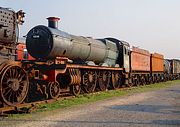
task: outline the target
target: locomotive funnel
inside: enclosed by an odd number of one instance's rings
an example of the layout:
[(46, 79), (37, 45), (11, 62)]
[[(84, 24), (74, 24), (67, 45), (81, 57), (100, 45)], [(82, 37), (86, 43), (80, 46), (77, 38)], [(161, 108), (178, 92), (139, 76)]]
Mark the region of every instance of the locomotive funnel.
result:
[(48, 27), (49, 27), (53, 28), (58, 29), (58, 21), (61, 19), (57, 17), (49, 17), (47, 18), (48, 20)]

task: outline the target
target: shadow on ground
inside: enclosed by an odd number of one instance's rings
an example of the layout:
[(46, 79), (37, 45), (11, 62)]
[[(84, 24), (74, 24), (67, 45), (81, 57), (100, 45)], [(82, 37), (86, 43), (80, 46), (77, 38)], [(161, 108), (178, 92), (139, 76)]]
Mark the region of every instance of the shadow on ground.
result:
[(118, 110), (129, 111), (142, 112), (153, 113), (168, 114), (173, 114), (180, 115), (180, 107), (178, 106), (172, 106), (156, 105), (146, 105), (135, 104), (131, 105), (118, 105), (109, 107), (105, 107), (112, 110)]

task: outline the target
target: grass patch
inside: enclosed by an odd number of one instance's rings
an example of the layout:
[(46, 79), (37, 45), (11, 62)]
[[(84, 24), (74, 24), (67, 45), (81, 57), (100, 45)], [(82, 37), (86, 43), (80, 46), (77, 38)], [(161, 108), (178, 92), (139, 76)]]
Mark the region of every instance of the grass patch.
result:
[(81, 95), (75, 98), (63, 100), (58, 101), (53, 103), (47, 104), (40, 104), (37, 111), (36, 109), (36, 112), (48, 111), (56, 109), (61, 108), (69, 107), (79, 105), (90, 103), (105, 99), (107, 99), (113, 97), (119, 97), (136, 93), (146, 92), (148, 91), (157, 90), (163, 88), (169, 87), (176, 84), (180, 83), (180, 80), (175, 80), (177, 81), (171, 81), (160, 83), (153, 84), (144, 86), (136, 87), (131, 88), (123, 90), (113, 90), (102, 92), (97, 92), (97, 93)]

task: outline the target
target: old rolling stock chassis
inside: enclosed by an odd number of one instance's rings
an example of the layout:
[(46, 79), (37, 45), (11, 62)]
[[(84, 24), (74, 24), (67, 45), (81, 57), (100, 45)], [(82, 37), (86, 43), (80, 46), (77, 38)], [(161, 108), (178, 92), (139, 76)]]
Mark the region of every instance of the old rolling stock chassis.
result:
[(17, 43), (18, 35), (18, 25), (23, 23), (24, 12), (20, 11), (16, 13), (10, 9), (0, 8), (0, 46), (1, 58), (0, 73), (1, 77), (0, 82), (0, 107), (7, 107), (16, 106), (23, 103), (27, 103), (59, 98), (61, 93), (69, 93), (78, 96), (81, 92), (91, 93), (97, 91), (104, 91), (110, 89), (117, 89), (123, 86), (136, 86), (176, 79), (180, 78), (180, 60), (172, 59), (171, 60), (165, 59), (163, 55), (158, 53), (151, 53), (147, 50), (142, 49), (135, 47), (130, 48), (130, 44), (127, 42), (119, 40), (115, 38), (110, 38), (94, 39), (90, 37), (76, 36), (69, 34), (58, 29), (58, 22), (59, 18), (53, 17), (48, 17), (48, 27), (43, 25), (36, 26), (29, 31), (26, 38), (26, 44), (21, 44)]
[(23, 102), (27, 95), (29, 86), (28, 74), (26, 72), (21, 66), (21, 62), (15, 61), (15, 52), (17, 43), (18, 35), (18, 24), (23, 24), (23, 22), (24, 12), (20, 11), (16, 13), (16, 12), (10, 9), (4, 8), (0, 8), (0, 76), (0, 101), (0, 105), (3, 106), (9, 105), (10, 106), (18, 104)]

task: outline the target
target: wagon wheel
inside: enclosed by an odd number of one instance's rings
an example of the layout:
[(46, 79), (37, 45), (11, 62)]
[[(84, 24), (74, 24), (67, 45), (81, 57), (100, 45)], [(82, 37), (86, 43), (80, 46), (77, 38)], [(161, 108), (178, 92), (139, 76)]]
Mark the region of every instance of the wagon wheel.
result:
[(167, 80), (167, 76), (165, 74), (163, 77), (163, 82), (166, 82)]
[(149, 80), (150, 84), (153, 84), (153, 77), (151, 76), (150, 75)]
[(133, 77), (131, 78), (132, 82), (132, 86), (136, 85), (136, 81), (135, 77)]
[(134, 85), (133, 81), (134, 83), (133, 79), (134, 80), (133, 78), (129, 78), (128, 81), (127, 87), (128, 86), (129, 87), (133, 87)]
[(157, 83), (159, 83), (161, 79), (161, 78), (158, 74), (157, 79)]
[(120, 75), (117, 71), (113, 71), (115, 72), (112, 72), (112, 89), (118, 89), (120, 87), (121, 83), (121, 79)]
[(144, 87), (145, 83), (145, 77), (143, 75), (141, 78), (140, 85), (143, 85)]
[(98, 84), (101, 91), (105, 91), (107, 88), (109, 84), (110, 80), (109, 72), (107, 71), (102, 71), (98, 73), (100, 74), (99, 75)]
[(155, 75), (153, 78), (153, 84), (157, 82), (157, 77)]
[(87, 71), (87, 73), (86, 71), (84, 75), (83, 73), (83, 87), (85, 92), (88, 93), (94, 92), (95, 88), (96, 88), (97, 76), (96, 72), (94, 71)]
[(135, 82), (136, 86), (139, 86), (140, 84), (139, 77), (136, 77)]
[(0, 95), (1, 97), (3, 102), (8, 105), (13, 106), (14, 106), (23, 102), (26, 97), (28, 92), (29, 86), (28, 76), (24, 69), (21, 68), (21, 67), (14, 65), (9, 65), (3, 72), (1, 76), (0, 89)]
[(79, 85), (71, 85), (70, 88), (71, 93), (76, 96), (78, 96), (80, 94), (81, 90), (81, 86)]
[(149, 85), (150, 83), (150, 78), (147, 76), (145, 77), (146, 85)]
[(49, 98), (54, 99), (58, 98), (60, 94), (60, 86), (58, 82), (50, 82), (48, 85), (49, 89), (48, 94), (49, 92)]
[(159, 79), (157, 75), (156, 77), (156, 83), (160, 82), (159, 81)]

